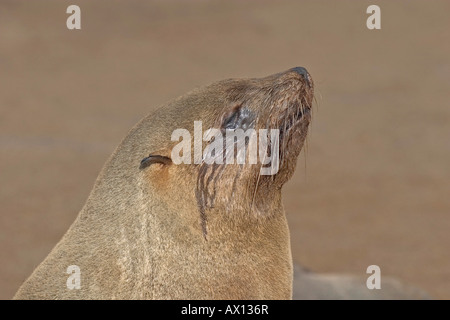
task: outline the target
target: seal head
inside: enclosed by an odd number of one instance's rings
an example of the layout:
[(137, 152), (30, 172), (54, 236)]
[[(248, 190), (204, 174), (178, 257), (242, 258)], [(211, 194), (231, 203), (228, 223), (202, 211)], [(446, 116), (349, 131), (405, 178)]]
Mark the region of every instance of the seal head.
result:
[[(259, 79), (233, 79), (221, 81), (192, 91), (170, 102), (143, 119), (130, 131), (104, 166), (84, 206), (68, 231), (47, 257), (24, 283), (16, 294), (15, 299), (291, 299), (293, 272), (289, 231), (281, 199), (281, 188), (294, 172), (298, 154), (303, 146), (311, 116), (311, 105), (313, 97), (313, 82), (304, 68), (294, 68), (287, 71)], [(80, 290), (68, 290), (66, 268), (75, 264), (82, 273)], [(242, 141), (231, 136), (238, 133), (257, 132), (258, 140), (251, 134)], [(196, 124), (201, 124), (206, 133), (197, 129)], [(224, 141), (226, 146), (224, 153), (219, 148)], [(201, 140), (195, 139), (199, 130)], [(254, 159), (255, 144), (258, 156)], [(207, 132), (215, 134), (209, 139)]]
[[(218, 82), (200, 90), (192, 92), (179, 103), (184, 107), (183, 113), (188, 115), (185, 120), (190, 119), (191, 123), (188, 127), (192, 127), (193, 121), (201, 121), (203, 128), (214, 128), (216, 135), (208, 141), (204, 141), (202, 145), (204, 151), (200, 162), (187, 168), (185, 164), (179, 165), (179, 169), (195, 177), (195, 196), (201, 219), (202, 229), (205, 239), (208, 232), (208, 217), (213, 211), (228, 215), (235, 215), (267, 217), (280, 205), (276, 193), (294, 172), (298, 156), (303, 146), (311, 118), (311, 109), (314, 92), (313, 81), (306, 68), (297, 67), (264, 78), (252, 79), (231, 79)], [(232, 134), (239, 131), (246, 133), (251, 131), (259, 135), (254, 141), (248, 133), (242, 146)], [(259, 162), (250, 160), (252, 147), (258, 148)], [(273, 161), (277, 161), (276, 169), (270, 174), (262, 174), (263, 169), (274, 165)], [(223, 146), (223, 152), (210, 150), (213, 144), (217, 147), (217, 143)], [(270, 135), (271, 131), (276, 131), (278, 135), (272, 140)], [(169, 152), (165, 151), (163, 156), (167, 165)], [(224, 138), (219, 143), (217, 133)], [(272, 154), (273, 150), (277, 151), (277, 157)], [(208, 101), (203, 101), (204, 96), (208, 96)], [(194, 146), (189, 152), (195, 153)], [(278, 147), (274, 149), (274, 142)], [(154, 154), (153, 157), (162, 155)]]

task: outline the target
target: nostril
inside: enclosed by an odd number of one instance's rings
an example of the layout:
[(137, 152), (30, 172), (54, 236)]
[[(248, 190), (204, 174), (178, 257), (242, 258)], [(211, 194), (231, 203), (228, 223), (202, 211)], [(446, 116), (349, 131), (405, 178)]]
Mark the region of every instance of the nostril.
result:
[(310, 84), (309, 77), (308, 73), (306, 69), (302, 67), (294, 67), (296, 68), (292, 68), (291, 71), (294, 71), (303, 77), (306, 81), (309, 86)]

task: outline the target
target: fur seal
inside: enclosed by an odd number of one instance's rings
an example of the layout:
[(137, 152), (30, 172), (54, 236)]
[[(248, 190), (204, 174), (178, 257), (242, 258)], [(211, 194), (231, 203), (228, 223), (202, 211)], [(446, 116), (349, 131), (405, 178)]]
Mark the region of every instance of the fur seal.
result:
[[(142, 120), (131, 130), (103, 167), (85, 204), (74, 222), (57, 245), (18, 290), (14, 299), (292, 299), (293, 270), (288, 227), (281, 199), (281, 188), (294, 172), (297, 158), (302, 148), (310, 121), (313, 95), (313, 82), (305, 68), (297, 67), (264, 78), (223, 80), (195, 90), (170, 102)], [(218, 163), (208, 164), (203, 160), (198, 164), (174, 163), (171, 151), (177, 142), (171, 141), (171, 135), (176, 128), (192, 129), (194, 121), (201, 121), (204, 128), (216, 128), (220, 131), (242, 129), (276, 129), (279, 134), (279, 168), (274, 175), (260, 175), (264, 164), (222, 164)], [(66, 285), (69, 277), (65, 270), (72, 265), (79, 267), (80, 288), (71, 289)]]

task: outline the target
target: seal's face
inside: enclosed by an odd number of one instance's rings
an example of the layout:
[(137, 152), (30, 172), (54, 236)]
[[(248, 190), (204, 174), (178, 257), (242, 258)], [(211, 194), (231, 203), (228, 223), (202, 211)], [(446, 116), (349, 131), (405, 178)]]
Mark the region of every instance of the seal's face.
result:
[[(230, 109), (226, 107), (219, 121), (220, 128), (234, 130), (238, 129), (247, 130), (251, 127), (261, 134), (261, 129), (271, 131), (278, 130), (279, 156), (279, 170), (272, 170), (271, 181), (281, 185), (285, 183), (293, 173), (297, 157), (303, 145), (311, 117), (311, 109), (314, 91), (312, 79), (304, 68), (297, 67), (284, 72), (260, 79), (241, 80), (232, 85), (228, 84), (226, 91), (229, 106), (234, 106)], [(270, 149), (266, 153), (270, 155)]]
[[(280, 206), (280, 191), (282, 186), (292, 175), (295, 169), (297, 158), (303, 146), (311, 118), (311, 109), (314, 91), (312, 79), (304, 68), (297, 67), (281, 73), (258, 79), (233, 79), (221, 81), (193, 92), (179, 99), (171, 107), (171, 113), (184, 113), (183, 124), (178, 123), (173, 126), (192, 126), (193, 121), (202, 121), (203, 130), (211, 128), (215, 130), (215, 136), (200, 142), (203, 148), (202, 159), (189, 165), (183, 163), (183, 173), (190, 171), (196, 180), (195, 198), (202, 217), (204, 234), (206, 234), (206, 218), (211, 211), (233, 213), (242, 211), (255, 213), (259, 216), (264, 216)], [(167, 153), (161, 158), (157, 155), (146, 158), (141, 167), (157, 162), (167, 165), (170, 158)], [(236, 133), (244, 134), (244, 139), (240, 141)], [(194, 154), (195, 141), (190, 153)], [(222, 146), (222, 151), (218, 150)]]
[[(257, 145), (259, 162), (250, 159), (252, 142), (250, 136), (244, 143), (246, 161), (240, 164), (233, 164), (225, 163), (230, 152), (234, 157), (235, 163), (238, 163), (240, 142), (233, 143), (235, 139), (224, 139), (224, 153), (216, 153), (215, 158), (220, 157), (219, 163), (209, 163), (203, 162), (199, 167), (196, 197), (204, 220), (208, 208), (217, 208), (221, 203), (226, 211), (238, 210), (238, 206), (262, 215), (271, 210), (272, 205), (277, 206), (276, 201), (269, 203), (282, 186), (292, 175), (295, 169), (297, 158), (304, 143), (311, 118), (311, 109), (313, 97), (313, 82), (307, 71), (303, 68), (294, 68), (284, 72), (261, 79), (235, 80), (226, 80), (219, 84), (223, 89), (226, 103), (220, 114), (214, 122), (214, 127), (220, 129), (224, 137), (238, 130), (247, 131), (254, 130), (257, 137), (252, 143)], [(270, 157), (269, 164), (265, 160)]]

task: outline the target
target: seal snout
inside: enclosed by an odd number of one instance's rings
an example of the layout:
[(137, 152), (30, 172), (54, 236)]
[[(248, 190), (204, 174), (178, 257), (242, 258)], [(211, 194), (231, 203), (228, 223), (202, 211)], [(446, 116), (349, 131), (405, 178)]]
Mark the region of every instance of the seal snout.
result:
[(310, 77), (307, 70), (303, 67), (295, 67), (291, 69), (288, 71), (293, 71), (302, 76), (306, 82), (309, 87), (311, 87), (311, 84)]
[(314, 85), (311, 76), (305, 68), (301, 67), (294, 67), (282, 73), (281, 76), (285, 83), (284, 89), (280, 91), (279, 103), (276, 105), (279, 107), (273, 110), (273, 114), (276, 119), (277, 126), (280, 130), (280, 135), (283, 139), (284, 136), (290, 136), (295, 133), (301, 132), (308, 125), (311, 118), (311, 109), (314, 92)]

